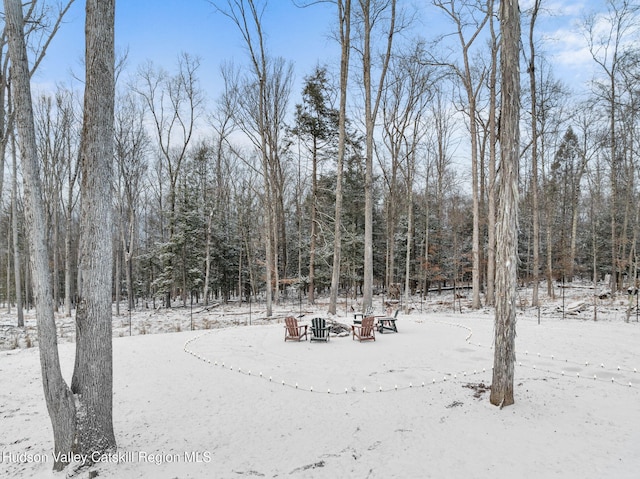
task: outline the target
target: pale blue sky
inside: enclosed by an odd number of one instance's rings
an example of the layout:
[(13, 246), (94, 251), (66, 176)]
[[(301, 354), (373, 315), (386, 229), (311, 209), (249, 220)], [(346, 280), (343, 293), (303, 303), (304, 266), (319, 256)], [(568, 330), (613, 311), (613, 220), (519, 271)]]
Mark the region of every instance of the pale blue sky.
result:
[[(206, 0), (116, 0), (116, 46), (118, 50), (129, 49), (128, 70), (132, 72), (143, 62), (150, 60), (170, 71), (174, 70), (177, 57), (183, 51), (202, 59), (198, 77), (210, 101), (219, 95), (219, 67), (224, 61), (233, 60), (237, 64), (246, 63), (247, 56), (237, 27)], [(338, 65), (339, 47), (329, 36), (336, 21), (336, 6), (332, 3), (322, 3), (303, 9), (296, 7), (292, 0), (269, 0), (263, 24), (269, 54), (293, 61), (295, 71), (294, 102), (298, 101), (303, 76), (310, 74), (317, 63), (329, 64), (334, 68)], [(583, 82), (590, 78), (593, 64), (586, 49), (586, 44), (575, 24), (583, 14), (592, 9), (603, 9), (604, 0), (544, 0), (545, 11), (538, 22), (540, 32), (544, 32), (547, 42), (542, 50), (555, 56), (555, 73), (566, 83)], [(70, 82), (70, 69), (82, 76), (81, 60), (84, 53), (84, 0), (76, 0), (34, 80), (50, 86), (58, 82)], [(445, 31), (453, 31), (453, 26), (445, 21), (430, 0), (400, 0), (401, 5), (415, 7), (418, 14), (414, 30), (428, 40)], [(525, 12), (534, 0), (521, 0), (521, 9)], [(218, 0), (222, 6), (227, 0)]]
[[(229, 19), (220, 13), (206, 0), (116, 0), (116, 49), (121, 52), (128, 48), (127, 70), (134, 71), (137, 66), (148, 60), (173, 72), (179, 53), (186, 52), (201, 59), (199, 75), (203, 87), (211, 98), (219, 93), (212, 85), (217, 84), (220, 64), (230, 60), (240, 64), (247, 61), (246, 52), (237, 28)], [(322, 4), (303, 9), (295, 7), (290, 0), (271, 0), (264, 15), (264, 28), (268, 49), (271, 54), (294, 62), (296, 77), (300, 79), (311, 72), (316, 63), (328, 63), (339, 54), (339, 46), (330, 38), (331, 24), (337, 15), (332, 4)], [(66, 18), (34, 80), (38, 83), (48, 84), (69, 81), (71, 69), (81, 76), (84, 51), (84, 1), (76, 0)]]

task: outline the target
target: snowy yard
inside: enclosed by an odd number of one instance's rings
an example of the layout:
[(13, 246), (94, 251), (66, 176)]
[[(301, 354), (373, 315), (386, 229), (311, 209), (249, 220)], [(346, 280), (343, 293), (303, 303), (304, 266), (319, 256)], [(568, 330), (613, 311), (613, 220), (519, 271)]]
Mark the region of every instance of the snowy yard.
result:
[[(196, 330), (192, 332), (190, 308), (171, 312), (140, 312), (133, 315), (131, 338), (127, 317), (114, 318), (114, 419), (119, 451), (91, 468), (100, 478), (321, 477), (483, 478), (488, 477), (636, 478), (640, 466), (640, 323), (624, 323), (623, 305), (608, 303), (595, 323), (589, 310), (563, 319), (554, 304), (548, 304), (538, 325), (537, 310), (524, 309), (519, 313), (517, 329), (516, 404), (501, 410), (489, 404), (487, 387), (491, 384), (493, 311), (485, 310), (453, 314), (436, 303), (420, 305), (398, 320), (399, 334), (376, 335), (376, 342), (358, 343), (347, 337), (333, 337), (329, 343), (284, 342), (283, 315), (299, 311), (277, 310), (279, 320), (263, 321), (255, 310), (249, 327), (248, 312), (229, 306), (194, 311)], [(51, 429), (43, 398), (37, 347), (0, 351), (0, 477), (66, 477), (73, 469), (53, 475)], [(74, 350), (70, 332), (59, 347), (67, 378), (71, 375)], [(301, 318), (304, 323), (327, 308), (323, 306)], [(75, 477), (89, 477), (86, 469)], [(347, 324), (351, 318), (335, 318)], [(0, 321), (9, 323), (7, 314)]]

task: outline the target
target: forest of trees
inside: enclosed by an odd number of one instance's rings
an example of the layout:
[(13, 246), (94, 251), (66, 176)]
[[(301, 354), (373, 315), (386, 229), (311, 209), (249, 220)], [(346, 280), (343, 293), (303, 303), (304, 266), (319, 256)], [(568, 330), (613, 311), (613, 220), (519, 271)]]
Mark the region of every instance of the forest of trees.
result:
[[(297, 74), (304, 78), (302, 91), (294, 92), (294, 67), (288, 59), (270, 54), (262, 24), (264, 2), (253, 0), (211, 1), (212, 13), (226, 16), (246, 45), (246, 58), (219, 67), (224, 89), (217, 98), (206, 98), (199, 77), (200, 59), (183, 51), (172, 64), (119, 65), (115, 107), (113, 177), (113, 300), (119, 309), (234, 300), (278, 302), (283, 295), (300, 294), (308, 302), (331, 290), (338, 235), (337, 290), (371, 305), (371, 295), (397, 285), (408, 295), (463, 283), (472, 287), (474, 307), (494, 304), (495, 232), (497, 214), (496, 179), (500, 174), (500, 91), (498, 2), (491, 0), (434, 0), (419, 7), (446, 17), (446, 38), (406, 35), (413, 15), (409, 2), (390, 0), (335, 0), (335, 63)], [(535, 285), (530, 304), (538, 304), (538, 282), (554, 295), (553, 282), (611, 278), (607, 288), (623, 291), (637, 275), (640, 219), (640, 54), (638, 5), (626, 0), (606, 0), (602, 14), (584, 17), (579, 27), (597, 69), (589, 90), (579, 95), (555, 75), (535, 22), (546, 1), (535, 0), (531, 9), (522, 11), (519, 198), (518, 281)], [(55, 309), (71, 316), (78, 296), (80, 253), (82, 92), (60, 85), (54, 92), (37, 92), (33, 97), (37, 147), (41, 169)], [(1, 66), (0, 165), (4, 173), (0, 188), (0, 300), (8, 308), (32, 307), (21, 166), (14, 140), (9, 71), (5, 60)], [(0, 54), (7, 58), (7, 45), (3, 36)]]

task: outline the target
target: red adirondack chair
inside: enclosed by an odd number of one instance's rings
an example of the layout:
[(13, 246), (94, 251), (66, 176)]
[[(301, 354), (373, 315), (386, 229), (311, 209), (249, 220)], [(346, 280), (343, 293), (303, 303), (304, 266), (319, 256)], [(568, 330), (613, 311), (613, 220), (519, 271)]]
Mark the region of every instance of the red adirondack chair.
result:
[(290, 316), (285, 318), (285, 341), (289, 340), (296, 341), (301, 341), (303, 337), (306, 342), (307, 338), (307, 329), (308, 325), (298, 325), (296, 318)]
[(354, 341), (357, 337), (360, 342), (370, 340), (376, 341), (375, 340), (374, 316), (368, 316), (362, 319), (361, 324), (352, 324), (352, 338)]

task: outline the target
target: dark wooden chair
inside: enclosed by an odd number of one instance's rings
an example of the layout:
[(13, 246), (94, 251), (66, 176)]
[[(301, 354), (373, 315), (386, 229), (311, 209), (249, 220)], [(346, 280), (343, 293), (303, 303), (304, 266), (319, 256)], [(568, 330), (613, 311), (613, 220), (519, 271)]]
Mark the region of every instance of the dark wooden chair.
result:
[(360, 342), (364, 341), (371, 340), (375, 341), (375, 333), (374, 320), (376, 319), (372, 316), (368, 316), (363, 318), (361, 324), (352, 324), (352, 338), (354, 341), (357, 337)]
[(290, 316), (285, 318), (285, 341), (291, 340), (292, 341), (301, 341), (302, 339), (307, 340), (307, 329), (308, 325), (299, 325), (295, 317)]
[(311, 332), (310, 341), (323, 341), (328, 342), (330, 338), (330, 329), (327, 325), (325, 318), (313, 318), (311, 322)]
[(378, 318), (378, 330), (380, 334), (384, 333), (385, 331), (398, 333), (396, 322), (399, 313), (399, 309), (397, 309), (392, 317)]

